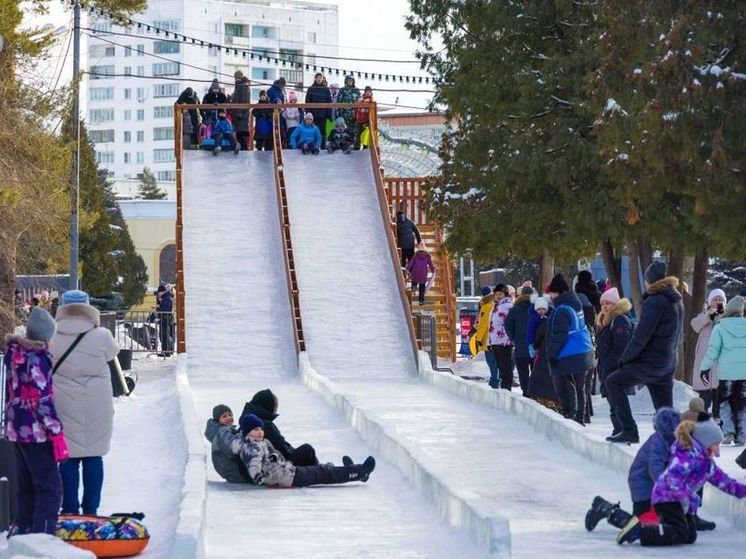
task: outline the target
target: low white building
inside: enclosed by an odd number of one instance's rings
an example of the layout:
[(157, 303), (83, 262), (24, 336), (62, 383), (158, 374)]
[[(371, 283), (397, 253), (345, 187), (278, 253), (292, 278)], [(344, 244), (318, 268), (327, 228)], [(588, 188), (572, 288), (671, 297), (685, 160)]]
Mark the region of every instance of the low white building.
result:
[[(312, 82), (317, 67), (337, 67), (332, 57), (338, 56), (338, 11), (336, 5), (287, 0), (149, 0), (146, 12), (131, 17), (138, 24), (122, 26), (99, 14), (90, 16), (87, 31), (87, 52), (81, 66), (87, 72), (83, 88), (86, 110), (83, 115), (94, 143), (99, 164), (108, 171), (120, 196), (131, 196), (131, 183), (146, 166), (152, 170), (161, 186), (170, 191), (175, 177), (173, 106), (180, 93), (191, 86), (201, 98), (207, 91), (211, 80), (217, 78), (230, 94), (234, 85), (233, 73), (240, 69), (248, 78), (263, 85), (252, 83), (252, 99), (256, 100), (260, 91), (282, 75), (290, 85), (307, 86)], [(234, 49), (201, 47), (200, 42)]]

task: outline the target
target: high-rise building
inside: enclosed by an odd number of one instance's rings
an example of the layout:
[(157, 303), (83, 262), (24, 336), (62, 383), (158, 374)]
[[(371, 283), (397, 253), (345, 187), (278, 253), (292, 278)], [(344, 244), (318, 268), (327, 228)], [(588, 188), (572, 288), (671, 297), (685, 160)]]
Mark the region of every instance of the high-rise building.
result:
[[(252, 100), (258, 99), (258, 91), (283, 76), (289, 85), (306, 86), (312, 83), (316, 67), (338, 67), (333, 57), (338, 56), (338, 11), (336, 5), (287, 0), (150, 0), (146, 12), (131, 17), (139, 23), (124, 27), (103, 16), (90, 16), (87, 34), (88, 48), (82, 67), (88, 72), (84, 89), (86, 111), (84, 115), (100, 166), (107, 169), (114, 181), (123, 183), (122, 192), (133, 191), (125, 183), (134, 181), (145, 166), (152, 170), (159, 182), (175, 181), (173, 106), (180, 93), (191, 86), (201, 99), (213, 79), (218, 79), (229, 94), (234, 90), (234, 71), (240, 70), (251, 80)], [(333, 75), (328, 82), (341, 82), (343, 78)]]

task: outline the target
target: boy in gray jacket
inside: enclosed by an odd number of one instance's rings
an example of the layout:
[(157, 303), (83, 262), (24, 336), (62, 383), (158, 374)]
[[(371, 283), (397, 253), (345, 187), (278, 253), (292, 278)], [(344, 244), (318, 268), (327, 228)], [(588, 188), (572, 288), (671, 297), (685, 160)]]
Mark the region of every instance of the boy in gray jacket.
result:
[(251, 483), (248, 472), (244, 463), (232, 450), (232, 444), (235, 438), (240, 441), (241, 437), (237, 426), (234, 426), (234, 418), (231, 410), (227, 405), (219, 404), (213, 408), (212, 418), (207, 421), (205, 436), (212, 446), (211, 457), (213, 465), (217, 473), (225, 480), (232, 483)]
[(354, 465), (349, 457), (343, 457), (344, 466), (337, 467), (330, 463), (310, 466), (296, 466), (281, 455), (264, 436), (264, 422), (255, 414), (245, 414), (239, 420), (241, 436), (234, 438), (231, 444), (232, 449), (241, 459), (248, 470), (248, 474), (252, 482), (257, 485), (276, 486), (288, 488), (322, 484), (338, 484), (355, 481), (367, 482), (370, 474), (375, 469), (375, 459), (370, 455), (362, 465)]

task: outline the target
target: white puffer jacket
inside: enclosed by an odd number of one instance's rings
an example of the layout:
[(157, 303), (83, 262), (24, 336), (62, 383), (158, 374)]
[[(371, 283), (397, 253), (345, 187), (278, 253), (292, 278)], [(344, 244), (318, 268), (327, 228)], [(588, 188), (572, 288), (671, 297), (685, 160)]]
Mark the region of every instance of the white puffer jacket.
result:
[(71, 458), (102, 456), (109, 451), (113, 427), (113, 395), (108, 362), (118, 354), (119, 348), (110, 331), (100, 327), (99, 310), (87, 304), (76, 303), (59, 306), (56, 314), (57, 331), (50, 344), (50, 349), (55, 365), (80, 333), (88, 332), (59, 367), (54, 376), (55, 402), (59, 416), (62, 422)]

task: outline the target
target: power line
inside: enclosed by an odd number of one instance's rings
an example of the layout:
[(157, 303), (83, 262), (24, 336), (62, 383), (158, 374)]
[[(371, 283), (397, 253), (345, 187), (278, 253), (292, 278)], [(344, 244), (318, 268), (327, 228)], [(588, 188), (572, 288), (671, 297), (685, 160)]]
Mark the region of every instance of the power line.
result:
[[(140, 29), (145, 28), (147, 32), (153, 31), (157, 34), (162, 34), (168, 39), (171, 35), (176, 39), (180, 39), (185, 44), (192, 44), (215, 49), (219, 51), (232, 52), (236, 55), (240, 52), (245, 59), (248, 53), (252, 61), (255, 57), (260, 62), (266, 58), (268, 62), (272, 62), (276, 65), (281, 64), (286, 67), (288, 63), (294, 68), (324, 72), (327, 68), (330, 72), (340, 76), (340, 69), (329, 66), (305, 63), (298, 63), (278, 58), (254, 53), (249, 49), (240, 48), (213, 43), (192, 37), (153, 25), (128, 18), (116, 16), (104, 10), (88, 7), (89, 11), (107, 17), (115, 24), (124, 27), (136, 25)], [(435, 78), (419, 76), (390, 74), (379, 72), (341, 69), (342, 75), (351, 75), (375, 81), (398, 81), (402, 83), (435, 83)]]

